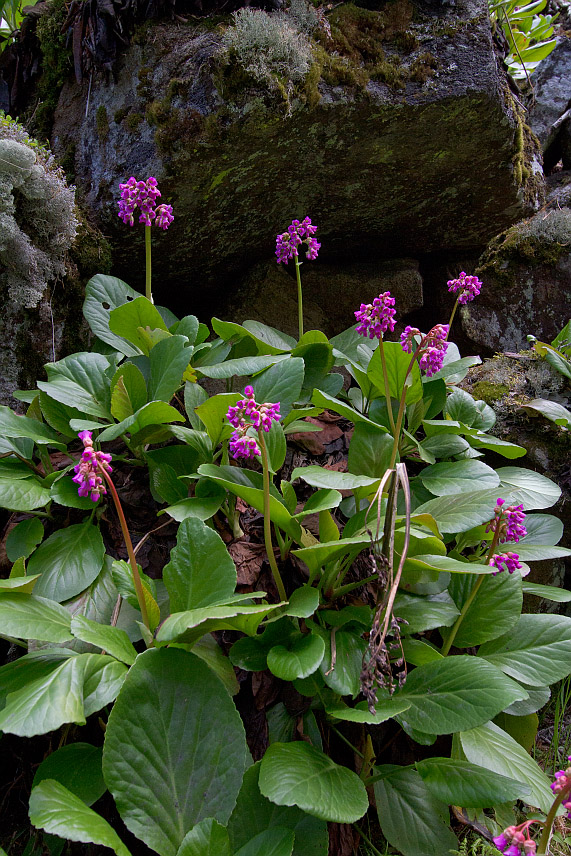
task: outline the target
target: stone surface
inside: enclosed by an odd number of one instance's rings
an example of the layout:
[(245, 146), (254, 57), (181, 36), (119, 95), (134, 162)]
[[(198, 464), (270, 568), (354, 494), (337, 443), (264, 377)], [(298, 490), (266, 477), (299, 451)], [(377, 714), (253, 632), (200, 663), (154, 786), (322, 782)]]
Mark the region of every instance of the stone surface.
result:
[(571, 119), (567, 118), (564, 122), (558, 123), (561, 118), (571, 106), (571, 39), (564, 35), (559, 38), (558, 43), (553, 51), (540, 65), (534, 77), (534, 104), (530, 111), (530, 126), (541, 142), (547, 169), (551, 168), (563, 157), (565, 169), (571, 167)]
[(527, 138), (493, 50), (485, 0), (462, 1), (453, 8), (440, 3), (416, 9), (407, 33), (417, 46), (408, 54), (386, 45), (386, 55), (405, 71), (426, 56), (431, 66), (396, 89), (372, 77), (365, 85), (309, 81), (288, 106), (252, 83), (225, 79), (216, 58), (221, 42), (220, 34), (178, 24), (150, 26), (140, 44), (132, 44), (120, 62), (114, 86), (94, 77), (86, 111), (87, 84), (81, 89), (71, 82), (65, 84), (56, 113), (52, 144), (59, 156), (74, 162), (76, 182), (115, 246), (115, 272), (137, 287), (142, 287), (143, 229), (124, 227), (115, 215), (119, 182), (129, 177), (157, 176), (165, 200), (174, 205), (175, 221), (167, 233), (154, 234), (155, 294), (175, 310), (220, 314), (237, 281), (259, 262), (273, 258), (275, 235), (285, 229), (292, 218), (309, 215), (318, 226), (322, 249), (315, 268), (363, 258), (375, 261), (485, 246), (490, 237), (535, 209), (541, 196), (540, 167), (532, 138)]
[(486, 353), (498, 351), (517, 351), (526, 346), (526, 334), (531, 334), (543, 341), (551, 342), (571, 317), (571, 209), (565, 208), (539, 213), (529, 220), (516, 225), (492, 241), (481, 258), (477, 271), (484, 284), (481, 294), (474, 303), (461, 307), (460, 314), (464, 334)]
[[(356, 262), (345, 265), (316, 265), (311, 262), (304, 262), (301, 269), (303, 292), (304, 322), (305, 330), (319, 329), (331, 337), (355, 323), (354, 311), (359, 308), (361, 302), (369, 303), (380, 293), (388, 290), (396, 300), (399, 321), (404, 315), (423, 306), (422, 278), (415, 260), (399, 259), (386, 262)], [(297, 337), (297, 289), (294, 264), (280, 265), (273, 261), (258, 263), (239, 283), (228, 307), (229, 316), (239, 324), (248, 319), (260, 321)]]

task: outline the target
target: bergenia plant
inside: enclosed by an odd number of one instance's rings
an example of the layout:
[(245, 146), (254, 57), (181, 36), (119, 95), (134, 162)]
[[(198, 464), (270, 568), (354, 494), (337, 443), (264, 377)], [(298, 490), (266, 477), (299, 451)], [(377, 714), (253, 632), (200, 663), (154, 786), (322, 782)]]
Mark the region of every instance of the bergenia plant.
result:
[(246, 386), (244, 390), (245, 398), (239, 400), (235, 406), (231, 406), (227, 413), (227, 419), (234, 428), (229, 445), (232, 456), (236, 459), (261, 456), (263, 472), (264, 518), (264, 538), (267, 556), (281, 601), (285, 601), (287, 598), (283, 582), (276, 562), (272, 544), (270, 512), (270, 479), (268, 455), (264, 434), (270, 431), (273, 422), (279, 422), (281, 418), (280, 411), (280, 403), (256, 403), (253, 386)]
[(146, 282), (145, 289), (146, 296), (152, 303), (151, 273), (151, 228), (153, 224), (166, 231), (174, 219), (172, 206), (168, 204), (156, 204), (157, 200), (161, 195), (156, 178), (151, 176), (145, 181), (137, 181), (133, 176), (125, 183), (120, 185), (121, 195), (118, 203), (119, 207), (118, 216), (126, 225), (134, 226), (134, 214), (136, 209), (140, 210), (139, 221), (145, 225)]
[(378, 339), (385, 386), (385, 395), (388, 414), (392, 431), (395, 432), (395, 427), (388, 378), (386, 359), (383, 344), (383, 335), (388, 330), (393, 331), (396, 323), (395, 299), (391, 297), (390, 292), (386, 291), (375, 298), (372, 304), (361, 304), (360, 309), (354, 313), (358, 323), (355, 332), (371, 339)]
[(298, 296), (298, 325), (299, 339), (301, 339), (304, 331), (302, 290), (299, 255), (299, 247), (304, 243), (306, 247), (306, 260), (316, 260), (321, 245), (313, 236), (317, 230), (316, 226), (312, 225), (310, 217), (306, 217), (303, 221), (293, 220), (286, 232), (278, 235), (276, 239), (276, 251), (277, 262), (287, 264), (293, 259), (295, 264)]

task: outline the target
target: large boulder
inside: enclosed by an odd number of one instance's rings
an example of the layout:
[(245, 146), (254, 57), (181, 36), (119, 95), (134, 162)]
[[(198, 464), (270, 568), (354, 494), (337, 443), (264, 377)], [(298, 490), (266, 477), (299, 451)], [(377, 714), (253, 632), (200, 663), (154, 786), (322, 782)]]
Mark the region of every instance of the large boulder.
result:
[(540, 141), (544, 154), (546, 169), (551, 169), (561, 158), (565, 169), (571, 169), (571, 37), (561, 35), (553, 51), (540, 65), (534, 77), (534, 101), (530, 111), (530, 126)]
[[(221, 56), (222, 27), (207, 30), (190, 24), (150, 24), (121, 57), (113, 86), (97, 75), (81, 86), (69, 80), (61, 92), (53, 129), (52, 148), (75, 170), (76, 182), (114, 244), (115, 271), (137, 287), (143, 283), (143, 228), (126, 228), (116, 217), (120, 181), (156, 175), (164, 198), (174, 206), (175, 220), (166, 234), (156, 235), (154, 296), (177, 309), (223, 313), (237, 281), (261, 261), (273, 258), (275, 235), (285, 229), (293, 217), (311, 216), (323, 246), (316, 266), (412, 257), (437, 251), (460, 252), (484, 247), (493, 235), (537, 209), (543, 188), (537, 144), (527, 130), (493, 50), (486, 0), (462, 0), (455, 4), (411, 5), (408, 0), (392, 0), (376, 12), (343, 3), (328, 13), (331, 39), (323, 28), (311, 37), (313, 63), (307, 75), (282, 74), (264, 82), (244, 70), (232, 53)], [(360, 300), (359, 288), (350, 297), (351, 305)]]

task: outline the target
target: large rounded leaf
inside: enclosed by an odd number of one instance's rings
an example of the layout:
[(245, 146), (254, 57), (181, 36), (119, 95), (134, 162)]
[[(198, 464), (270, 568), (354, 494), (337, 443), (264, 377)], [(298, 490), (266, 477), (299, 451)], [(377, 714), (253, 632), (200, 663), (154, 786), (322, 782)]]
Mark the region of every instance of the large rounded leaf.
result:
[(299, 636), (286, 645), (279, 645), (272, 647), (267, 656), (267, 666), (273, 674), (282, 679), (291, 681), (297, 678), (304, 678), (316, 671), (322, 661), (325, 650), (325, 644), (321, 636), (313, 634)]
[(456, 656), (443, 659), (416, 668), (409, 675), (404, 688), (395, 698), (404, 698), (412, 703), (403, 717), (411, 727), (430, 734), (445, 734), (468, 729), (486, 722), (513, 702), (526, 697), (525, 690), (514, 681), (508, 680), (498, 668), (480, 669), (481, 660), (469, 656)]
[(318, 749), (304, 742), (284, 743), (275, 743), (270, 746), (262, 761), (259, 780), (260, 792), (278, 805), (297, 806), (308, 813), (324, 820), (342, 823), (353, 823), (364, 815), (368, 807), (368, 798), (364, 784), (354, 772), (338, 765)]
[(55, 532), (36, 549), (28, 564), (28, 573), (41, 575), (35, 587), (35, 594), (61, 602), (74, 597), (91, 585), (98, 575), (103, 565), (105, 550), (102, 537), (98, 528), (88, 521), (82, 524), (75, 524)]
[(119, 856), (131, 856), (117, 834), (109, 824), (79, 798), (58, 782), (50, 778), (42, 782), (32, 791), (29, 807), (29, 816), (33, 825), (59, 837), (83, 843), (94, 843), (110, 848)]
[(224, 686), (205, 664), (191, 653), (178, 649), (151, 649), (140, 655), (128, 675), (121, 693), (109, 718), (105, 742), (103, 768), (105, 780), (116, 801), (119, 812), (129, 829), (162, 856), (175, 856), (187, 832), (201, 820), (211, 817), (225, 824), (233, 809), (247, 762), (248, 754), (242, 722)]
[(523, 798), (530, 793), (530, 788), (522, 783), (466, 761), (443, 758), (430, 758), (416, 763), (416, 768), (428, 789), (436, 798), (449, 805), (469, 806), (475, 808), (485, 808)]
[(36, 771), (33, 782), (34, 788), (41, 782), (47, 779), (52, 779), (63, 785), (76, 796), (80, 798), (86, 805), (90, 805), (100, 798), (107, 789), (103, 779), (101, 766), (102, 760), (102, 748), (85, 743), (74, 743), (60, 747), (41, 763)]
[(187, 833), (176, 856), (231, 856), (230, 844), (226, 828), (212, 818), (207, 818), (196, 825)]
[(509, 504), (522, 504), (525, 511), (533, 509), (541, 509), (551, 507), (559, 498), (562, 490), (550, 479), (531, 470), (517, 467), (503, 467), (496, 471), (501, 480), (498, 495), (505, 499)]
[(0, 600), (0, 625), (3, 634), (22, 639), (33, 639), (55, 643), (64, 643), (69, 641), (73, 638), (70, 628), (71, 619), (68, 611), (62, 606), (54, 601), (27, 593), (15, 592), (2, 593)]
[(420, 474), (420, 478), (425, 487), (436, 496), (455, 495), (478, 490), (485, 490), (495, 488), (499, 483), (499, 478), (493, 469), (480, 461), (468, 459), (459, 461), (438, 463), (424, 469)]
[[(502, 635), (515, 625), (520, 615), (523, 601), (521, 575), (502, 573), (488, 578), (483, 581), (475, 598), (464, 615), (463, 620), (454, 639), (454, 646), (461, 648), (465, 648), (477, 645)], [(459, 609), (462, 609), (477, 581), (470, 575), (457, 574), (452, 577), (448, 590)]]

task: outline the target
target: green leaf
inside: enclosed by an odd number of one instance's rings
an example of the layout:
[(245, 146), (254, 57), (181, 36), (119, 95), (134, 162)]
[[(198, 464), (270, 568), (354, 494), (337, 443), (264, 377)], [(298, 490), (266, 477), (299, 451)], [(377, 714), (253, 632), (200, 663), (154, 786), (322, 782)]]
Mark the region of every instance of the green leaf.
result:
[(79, 352), (71, 355), (57, 362), (47, 363), (45, 367), (48, 378), (48, 382), (38, 381), (38, 388), (57, 401), (78, 409), (91, 416), (104, 419), (110, 419), (110, 380), (107, 374), (111, 364), (108, 358), (100, 354), (88, 352)]
[(220, 484), (206, 479), (202, 479), (197, 482), (195, 490), (195, 496), (184, 499), (158, 512), (159, 515), (166, 513), (179, 523), (190, 517), (194, 517), (206, 521), (216, 513), (226, 498), (226, 492)]
[(169, 402), (176, 391), (183, 385), (183, 374), (189, 362), (192, 349), (188, 345), (188, 340), (182, 336), (173, 336), (160, 342), (154, 346), (150, 354), (149, 399)]
[(162, 401), (154, 401), (145, 405), (134, 414), (126, 419), (107, 428), (99, 436), (99, 442), (108, 442), (127, 432), (133, 435), (141, 431), (146, 427), (184, 421), (183, 417), (176, 408)]
[(74, 743), (61, 747), (47, 757), (37, 768), (34, 778), (32, 788), (37, 787), (43, 780), (50, 779), (58, 782), (89, 806), (98, 800), (107, 790), (103, 777), (101, 768), (102, 758), (102, 748), (86, 743)]
[(248, 769), (245, 773), (235, 808), (228, 823), (228, 831), (234, 851), (245, 845), (251, 838), (266, 830), (278, 827), (292, 830), (295, 834), (293, 856), (328, 856), (328, 834), (325, 822), (307, 814), (295, 806), (283, 806), (272, 803), (261, 794), (258, 785), (260, 761)]
[(102, 341), (129, 357), (135, 356), (141, 353), (139, 349), (110, 331), (109, 324), (110, 314), (112, 310), (127, 303), (128, 300), (133, 300), (141, 295), (118, 278), (101, 274), (97, 274), (88, 281), (85, 291), (86, 295), (83, 308), (83, 313), (93, 333)]
[(274, 421), (271, 425), (270, 431), (264, 434), (264, 440), (266, 444), (268, 457), (268, 461), (270, 472), (275, 474), (280, 470), (284, 463), (286, 455), (286, 441), (282, 425), (278, 422)]
[(21, 511), (25, 512), (40, 508), (46, 505), (50, 500), (50, 492), (47, 488), (43, 487), (37, 479), (32, 477), (23, 479), (0, 478), (0, 506), (13, 511)]
[(499, 478), (493, 469), (480, 461), (474, 460), (462, 460), (462, 461), (438, 463), (427, 467), (420, 473), (420, 478), (425, 487), (433, 494), (437, 496), (454, 495), (468, 493), (478, 490), (487, 490), (495, 488), (499, 485)]
[(523, 717), (527, 716), (531, 713), (535, 713), (545, 706), (549, 700), (551, 695), (551, 690), (547, 687), (534, 688), (526, 686), (525, 689), (528, 694), (528, 698), (514, 703), (505, 709), (504, 713), (516, 717)]
[(290, 351), (295, 344), (295, 340), (278, 331), (257, 322), (245, 322), (244, 326), (231, 322), (225, 322), (213, 317), (212, 322), (212, 327), (216, 334), (226, 341), (241, 342), (245, 341), (248, 349), (244, 351), (244, 355), (274, 355)]
[(178, 851), (176, 856), (232, 856), (227, 829), (212, 818), (206, 818), (194, 826), (185, 836)]
[[(130, 671), (108, 721), (104, 749), (103, 770), (106, 783), (113, 795), (120, 814), (128, 828), (161, 856), (175, 856), (187, 832), (201, 820), (211, 816), (224, 825), (232, 812), (248, 760), (248, 754), (242, 722), (225, 688), (202, 661), (190, 653), (179, 649), (151, 649), (140, 655)], [(140, 722), (145, 722), (145, 729), (139, 729)]]
[(354, 697), (360, 692), (360, 676), (363, 658), (366, 648), (365, 640), (356, 632), (344, 629), (334, 631), (320, 631), (325, 643), (325, 653), (320, 665), (320, 671), (325, 684), (340, 695), (350, 695)]
[(403, 638), (402, 641), (403, 652), (406, 662), (416, 666), (420, 666), (434, 661), (442, 659), (442, 654), (430, 644), (425, 641), (407, 638)]
[(33, 470), (28, 464), (14, 457), (5, 457), (0, 459), (0, 478), (3, 478), (15, 480), (28, 478), (33, 475)]
[(475, 432), (466, 432), (469, 437), (471, 446), (476, 449), (489, 449), (506, 458), (511, 459), (515, 459), (523, 456), (527, 453), (525, 448), (516, 444), (510, 443), (493, 436), (494, 435), (488, 435), (479, 431)]
[(411, 371), (407, 378), (408, 369), (412, 359), (411, 354), (404, 352), (402, 346), (399, 342), (384, 342), (374, 352), (367, 369), (367, 375), (377, 388), (384, 393), (385, 387), (381, 356), (381, 346), (384, 352), (386, 363), (389, 386), (389, 393), (392, 398), (399, 400), (405, 385), (405, 377), (407, 390), (406, 395), (406, 404), (411, 404), (421, 399), (423, 394), (420, 370), (417, 361), (413, 363)]
[(212, 634), (207, 634), (196, 641), (192, 647), (192, 653), (197, 656), (206, 663), (223, 684), (230, 696), (236, 695), (239, 691), (239, 685), (232, 664)]
[(11, 570), (10, 578), (6, 579), (0, 579), (0, 593), (5, 592), (19, 592), (29, 594), (32, 592), (36, 581), (39, 577), (38, 575), (30, 576), (26, 576), (25, 561), (23, 558), (19, 558), (14, 564)]
[[(521, 578), (519, 574), (502, 574), (489, 577), (483, 581), (475, 598), (470, 605), (454, 639), (454, 646), (461, 648), (468, 648), (498, 637), (510, 630), (517, 622), (521, 612), (523, 600)], [(458, 608), (462, 609), (477, 582), (471, 576), (458, 574), (452, 577), (448, 589)]]
[(303, 810), (323, 820), (342, 823), (354, 823), (367, 812), (368, 800), (364, 784), (354, 772), (338, 765), (316, 748), (304, 742), (285, 743), (274, 743), (269, 747), (261, 763), (259, 785), (261, 793), (277, 805), (296, 805)]
[(524, 580), (522, 583), (522, 589), (524, 594), (533, 595), (554, 602), (567, 602), (571, 601), (571, 591), (556, 587), (530, 583)]
[(294, 834), (292, 830), (275, 827), (275, 828), (261, 832), (236, 852), (235, 856), (291, 856), (293, 850), (294, 840)]
[(561, 494), (561, 490), (552, 480), (534, 471), (516, 467), (503, 467), (496, 471), (501, 480), (498, 495), (505, 499), (508, 504), (522, 504), (525, 511), (533, 509), (541, 509), (550, 507), (558, 500)]
[(275, 328), (254, 320), (245, 320), (242, 327), (258, 338), (258, 340), (280, 349), (289, 350), (295, 347), (296, 343), (296, 339)]
[[(140, 612), (140, 607), (130, 563), (123, 560), (113, 560), (112, 565), (112, 574), (115, 585), (119, 593), (135, 611)], [(160, 622), (160, 610), (156, 598), (156, 583), (142, 572), (141, 568), (137, 565), (141, 580), (143, 593), (149, 621), (150, 629), (154, 631)]]
[(44, 528), (40, 520), (36, 517), (32, 517), (19, 523), (11, 529), (7, 536), (5, 544), (7, 556), (10, 562), (15, 562), (18, 558), (23, 557), (27, 559), (44, 537)]
[(558, 425), (568, 429), (571, 427), (571, 411), (560, 404), (556, 402), (543, 399), (535, 399), (522, 406), (526, 412), (533, 411), (530, 415), (534, 416), (539, 413), (551, 421)]
[[(302, 511), (296, 514), (291, 513), (294, 518), (301, 520), (307, 515), (317, 513), (338, 507), (343, 497), (339, 491), (330, 489), (320, 489), (310, 496), (306, 502)], [(282, 490), (285, 483), (292, 492), (294, 490), (288, 482), (282, 482)], [(291, 504), (294, 510), (297, 504), (297, 499), (294, 506), (293, 499), (291, 496), (292, 502)]]
[(28, 438), (38, 445), (51, 445), (61, 450), (65, 450), (65, 445), (57, 433), (47, 425), (32, 418), (14, 413), (8, 406), (0, 405), (0, 435), (4, 438)]
[(279, 362), (290, 359), (289, 355), (283, 354), (284, 355), (244, 357), (230, 360), (209, 366), (202, 366), (198, 369), (203, 376), (215, 379), (224, 379), (236, 376), (244, 377), (251, 376), (260, 372)]
[(526, 693), (518, 684), (505, 678), (498, 668), (493, 667), (481, 669), (479, 663), (485, 662), (469, 656), (454, 656), (418, 667), (409, 674), (405, 686), (396, 696), (412, 703), (404, 718), (414, 728), (429, 734), (446, 734), (474, 727), (487, 721), (514, 701), (525, 698)]
[(135, 661), (137, 654), (125, 631), (114, 626), (105, 626), (83, 616), (78, 615), (71, 620), (71, 632), (77, 638), (104, 651), (130, 667)]
[(371, 425), (366, 423), (357, 423), (355, 427), (350, 443), (348, 459), (348, 472), (357, 475), (364, 475), (370, 477), (374, 475), (380, 480), (390, 464), (393, 442), (392, 436), (380, 428), (375, 428)]
[(526, 751), (511, 737), (495, 724), (490, 722), (460, 734), (460, 740), (463, 752), (469, 762), (525, 784), (530, 788), (530, 796), (526, 796), (525, 801), (547, 813), (553, 803), (553, 795), (548, 778)]
[(468, 443), (462, 436), (451, 434), (444, 434), (426, 438), (421, 443), (422, 448), (437, 458), (449, 458), (462, 453), (470, 447)]
[(452, 626), (460, 613), (447, 591), (425, 597), (409, 594), (399, 591), (396, 596), (393, 609), (394, 615), (407, 622), (401, 626), (401, 633), (408, 635), (413, 633), (424, 632), (439, 627), (447, 627)]
[(107, 822), (64, 786), (53, 779), (46, 779), (33, 789), (30, 799), (29, 810), (30, 821), (35, 826), (59, 837), (83, 843), (95, 843), (111, 849), (119, 856), (130, 856), (129, 852), (116, 833)]
[(234, 605), (211, 606), (189, 611), (174, 613), (163, 622), (157, 634), (157, 641), (162, 642), (186, 642), (191, 643), (205, 634), (220, 629), (242, 629), (240, 619), (244, 617), (251, 617), (253, 621), (252, 633), (255, 632), (262, 619), (277, 607), (273, 605), (242, 605), (238, 604)]
[(510, 676), (532, 686), (543, 686), (554, 683), (566, 677), (571, 671), (571, 618), (563, 616), (543, 614), (526, 614), (520, 616), (519, 620), (510, 632), (492, 641), (486, 642), (480, 647), (478, 655)]
[(374, 788), (378, 818), (383, 834), (389, 843), (396, 847), (405, 856), (434, 856), (435, 853), (445, 854), (457, 848), (457, 841), (449, 826), (449, 812), (446, 805), (434, 797), (425, 784), (417, 771), (409, 767), (401, 767), (390, 765), (374, 767), (374, 774), (380, 773), (384, 776), (374, 784)]
[(427, 502), (415, 509), (415, 514), (429, 514), (436, 520), (439, 530), (444, 533), (456, 533), (465, 532), (492, 519), (497, 498), (503, 494), (497, 489), (480, 491), (451, 496), (443, 496)]
[(446, 403), (445, 411), (449, 419), (464, 423), (465, 425), (472, 426), (477, 419), (478, 413), (475, 400), (469, 393), (464, 390), (456, 387), (448, 397)]
[(84, 670), (83, 697), (85, 716), (89, 716), (115, 700), (121, 688), (127, 672), (127, 667), (113, 658), (106, 655), (86, 653), (79, 656)]
[(102, 568), (105, 550), (100, 530), (88, 520), (82, 524), (75, 524), (55, 532), (39, 546), (30, 559), (28, 566), (29, 574), (41, 574), (35, 588), (35, 595), (50, 598), (59, 602), (72, 598), (88, 587), (96, 578)]
[(524, 798), (530, 791), (529, 787), (516, 780), (498, 774), (466, 761), (443, 758), (430, 758), (416, 763), (416, 768), (427, 788), (435, 798), (448, 805), (469, 806), (475, 808), (484, 808)]
[[(209, 464), (202, 464), (198, 470), (199, 474), (220, 483), (232, 493), (240, 497), (251, 506), (260, 512), (264, 512), (263, 482), (261, 473), (230, 466), (217, 466)], [(297, 542), (301, 544), (302, 531), (298, 521), (292, 517), (281, 500), (281, 496), (275, 487), (270, 483), (270, 519)]]
[(65, 507), (83, 510), (91, 510), (95, 504), (89, 496), (85, 497), (80, 497), (78, 493), (78, 485), (74, 483), (71, 474), (69, 475), (63, 475), (55, 480), (50, 489), (50, 498), (55, 502)]
[(200, 430), (205, 426), (195, 412), (195, 408), (202, 404), (208, 400), (208, 393), (197, 383), (193, 383), (185, 382), (184, 399), (185, 409), (193, 429)]
[(255, 398), (258, 403), (273, 402), (280, 402), (282, 416), (286, 415), (295, 401), (299, 399), (304, 378), (305, 366), (303, 359), (299, 357), (292, 357), (286, 361), (271, 367), (256, 378), (252, 383), (255, 393)]
[(133, 344), (137, 349), (137, 353), (149, 354), (148, 341), (138, 328), (167, 331), (167, 328), (157, 308), (144, 296), (138, 296), (131, 301), (126, 302), (110, 311), (109, 318), (109, 328), (111, 332)]
[(224, 603), (234, 593), (237, 578), (235, 565), (224, 543), (218, 533), (198, 519), (190, 517), (182, 522), (177, 533), (177, 544), (171, 552), (171, 559), (164, 569), (163, 576), (169, 595), (172, 612), (181, 612), (211, 605)]
[(70, 630), (70, 615), (66, 608), (51, 600), (34, 595), (20, 592), (4, 592), (0, 593), (0, 630), (1, 634), (23, 639), (34, 639), (54, 643), (64, 643), (70, 641), (73, 637)]
[(402, 698), (391, 697), (389, 698), (382, 698), (376, 702), (375, 707), (376, 713), (373, 714), (369, 712), (366, 702), (360, 702), (353, 708), (340, 703), (328, 705), (326, 709), (327, 714), (339, 720), (373, 725), (381, 723), (405, 711), (410, 707), (410, 703)]
[(120, 421), (137, 412), (147, 401), (147, 388), (144, 376), (139, 368), (131, 362), (124, 362), (115, 374), (111, 383), (112, 396), (111, 401), (111, 414)]
[(368, 487), (377, 481), (379, 477), (373, 477), (335, 471), (322, 467), (314, 465), (298, 467), (293, 470), (291, 477), (291, 482), (293, 482), (298, 478), (302, 478), (306, 483), (318, 488), (322, 488), (342, 490), (352, 490), (359, 487)]
[(317, 406), (329, 409), (338, 414), (343, 416), (356, 424), (361, 423), (366, 423), (373, 426), (378, 430), (386, 430), (381, 426), (350, 406), (330, 395), (317, 389), (313, 393), (311, 400)]
[(267, 656), (267, 665), (272, 673), (283, 680), (291, 681), (297, 678), (304, 678), (317, 670), (323, 658), (325, 650), (325, 645), (321, 636), (313, 634), (298, 636), (286, 645), (277, 645), (270, 649)]
[(345, 538), (328, 542), (315, 544), (309, 547), (298, 549), (292, 551), (296, 556), (306, 563), (311, 572), (316, 572), (322, 567), (349, 555), (354, 559), (360, 552), (371, 544), (371, 540), (368, 534), (358, 536)]
[[(445, 363), (442, 369), (438, 372), (431, 376), (431, 380), (443, 379), (450, 384), (456, 384), (461, 382), (466, 376), (470, 367), (481, 364), (481, 360), (479, 356), (470, 356), (453, 360), (447, 363), (445, 358)], [(448, 351), (451, 351), (451, 343), (449, 343)]]

